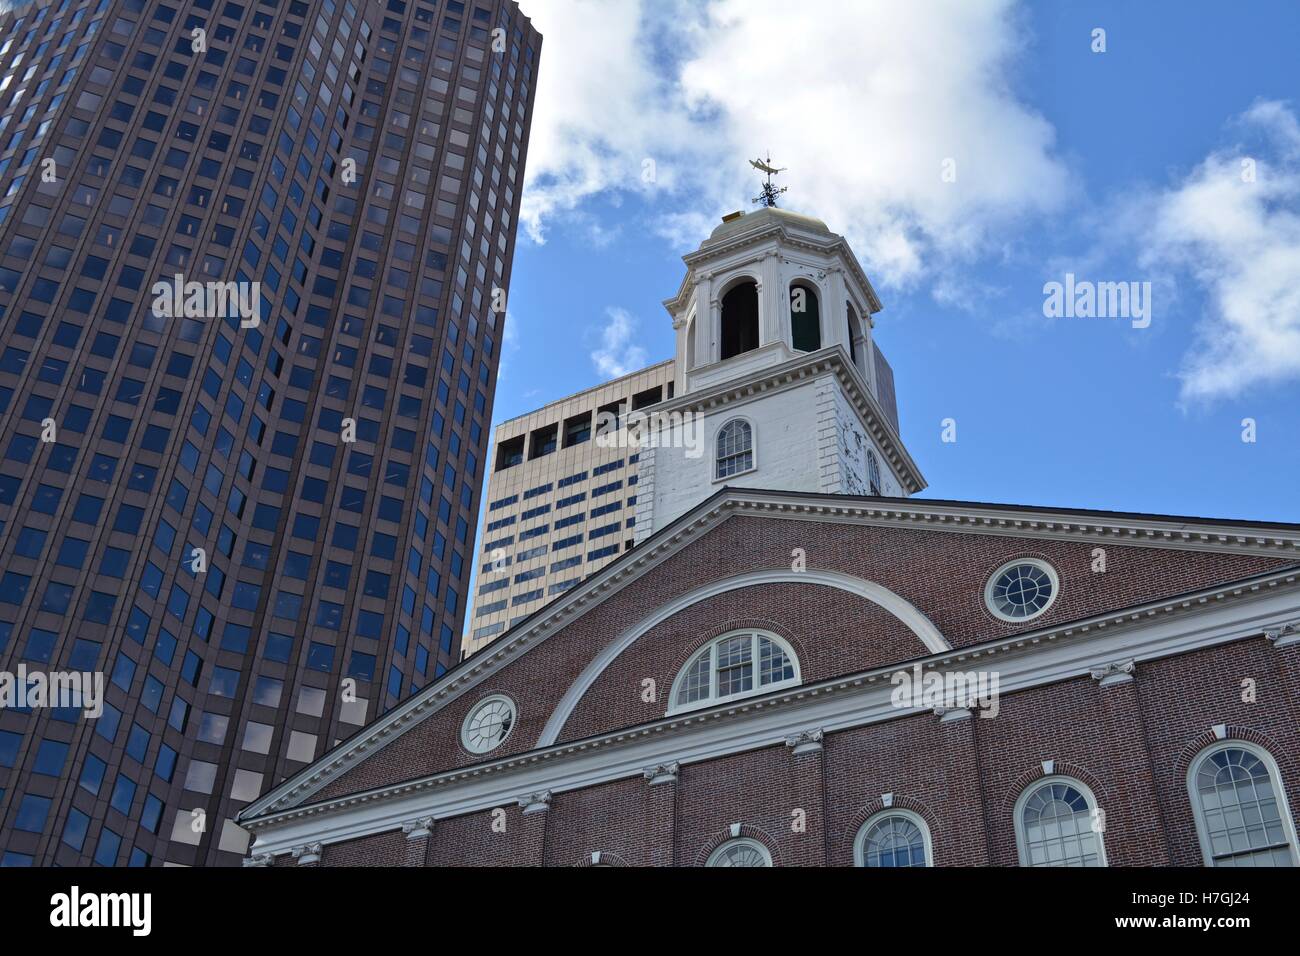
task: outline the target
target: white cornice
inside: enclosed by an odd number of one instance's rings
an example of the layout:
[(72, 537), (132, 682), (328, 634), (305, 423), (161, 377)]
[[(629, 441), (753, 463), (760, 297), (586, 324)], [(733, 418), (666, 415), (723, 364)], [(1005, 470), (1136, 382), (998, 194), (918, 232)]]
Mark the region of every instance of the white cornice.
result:
[[(309, 842), (333, 843), (398, 828), (414, 817), (449, 818), (514, 803), (538, 793), (559, 793), (646, 774), (646, 768), (691, 763), (780, 744), (814, 730), (826, 734), (924, 712), (892, 704), (892, 675), (916, 666), (909, 662), (630, 728), (617, 732), (276, 813), (242, 816), (242, 824), (256, 834), (253, 854), (281, 854)], [(1148, 661), (1253, 637), (1295, 619), (1300, 602), (1300, 572), (1291, 570), (1239, 585), (1217, 588), (1089, 619), (1064, 627), (1047, 629), (930, 657), (919, 663), (929, 671), (996, 669), (1002, 694), (1085, 676), (1115, 660)]]
[(800, 494), (797, 499), (776, 500), (766, 492), (735, 489), (730, 497), (738, 511), (770, 517), (830, 521), (885, 527), (921, 527), (927, 530), (1080, 541), (1091, 543), (1260, 556), (1300, 561), (1300, 528), (1274, 528), (1246, 523), (1226, 523), (1170, 518), (1097, 514), (1015, 506), (1005, 507), (913, 499), (909, 500)]
[(1105, 544), (1257, 555), (1300, 561), (1300, 528), (1275, 529), (1241, 523), (1215, 524), (1191, 520), (1099, 515), (1072, 511), (974, 505), (959, 503), (724, 489), (604, 568), (444, 676), (253, 803), (238, 814), (241, 821), (296, 806), (404, 731), (464, 694), (630, 582), (639, 579), (718, 524), (737, 514), (791, 519), (852, 523), (876, 526), (1092, 542)]
[(676, 295), (663, 303), (669, 312), (675, 315), (688, 307), (690, 297), (689, 292), (693, 285), (692, 278), (697, 268), (710, 262), (777, 237), (782, 248), (807, 250), (826, 255), (840, 253), (852, 278), (864, 295), (868, 306), (868, 315), (882, 311), (883, 305), (846, 239), (834, 233), (800, 229), (780, 220), (775, 220), (760, 228), (739, 233), (711, 243), (707, 242), (696, 251), (682, 257), (688, 269)]

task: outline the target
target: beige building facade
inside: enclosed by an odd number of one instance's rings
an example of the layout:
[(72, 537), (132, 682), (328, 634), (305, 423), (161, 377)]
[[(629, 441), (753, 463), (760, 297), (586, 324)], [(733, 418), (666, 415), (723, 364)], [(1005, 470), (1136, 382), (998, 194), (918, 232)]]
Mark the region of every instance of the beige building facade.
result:
[(630, 419), (675, 396), (675, 361), (668, 360), (549, 404), (497, 426), (488, 485), (487, 506), (480, 540), (474, 602), (462, 644), (462, 657), (472, 654), (630, 548), (634, 540), (640, 453), (626, 427)]

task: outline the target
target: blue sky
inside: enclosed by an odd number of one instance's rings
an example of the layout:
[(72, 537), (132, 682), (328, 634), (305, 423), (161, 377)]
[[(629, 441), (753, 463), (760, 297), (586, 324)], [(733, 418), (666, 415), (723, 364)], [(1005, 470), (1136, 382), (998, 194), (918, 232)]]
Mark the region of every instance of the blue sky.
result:
[[(1293, 3), (891, 3), (603, 0), (522, 0), (545, 36), (537, 109), (496, 406), (498, 422), (672, 353), (672, 330), (662, 304), (684, 275), (681, 259), (725, 212), (747, 207), (758, 186), (745, 160), (770, 148), (790, 188), (784, 206), (819, 217), (849, 238), (884, 302), (875, 333), (896, 374), (903, 439), (930, 483), (924, 497), (1300, 522), (1300, 64), (1295, 55), (1300, 6)], [(1136, 329), (1128, 319), (1045, 318), (1043, 286), (1067, 273), (1095, 282), (1151, 282), (1151, 326)], [(945, 418), (957, 420), (957, 442), (940, 441)], [(1095, 28), (1105, 29), (1105, 52), (1092, 52)], [(1246, 418), (1256, 422), (1256, 442), (1241, 440)], [(941, 181), (943, 161), (952, 159), (956, 182)]]

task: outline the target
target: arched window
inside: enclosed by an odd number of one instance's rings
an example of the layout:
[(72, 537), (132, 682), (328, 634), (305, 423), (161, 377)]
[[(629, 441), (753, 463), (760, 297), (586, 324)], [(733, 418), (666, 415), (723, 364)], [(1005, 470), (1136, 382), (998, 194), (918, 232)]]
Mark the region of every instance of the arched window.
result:
[(1216, 867), (1287, 867), (1299, 865), (1295, 830), (1275, 762), (1265, 750), (1239, 741), (1212, 746), (1193, 761), (1188, 773), (1188, 784), (1205, 865)]
[(932, 865), (929, 830), (923, 819), (917, 814), (903, 810), (886, 810), (871, 817), (860, 829), (855, 844), (855, 864), (860, 867), (924, 867)]
[(848, 327), (848, 337), (850, 356), (855, 365), (858, 363), (858, 357), (856, 341), (858, 334), (858, 324), (856, 312), (850, 303), (846, 303), (846, 307)]
[(807, 352), (818, 350), (821, 346), (820, 312), (818, 296), (814, 288), (806, 283), (798, 282), (791, 285), (790, 294), (792, 345), (795, 350)]
[(869, 487), (871, 495), (879, 496), (882, 495), (881, 473), (877, 457), (874, 450), (867, 449), (867, 460)]
[(754, 462), (753, 431), (751, 425), (742, 419), (733, 419), (725, 424), (719, 431), (716, 442), (716, 456), (715, 479), (719, 480), (750, 471), (755, 467)]
[(721, 302), (721, 361), (757, 348), (759, 344), (758, 294), (756, 284), (750, 280), (736, 286), (724, 295)]
[(725, 635), (713, 641), (697, 652), (677, 676), (672, 689), (670, 711), (701, 706), (765, 692), (787, 686), (797, 685), (800, 681), (798, 660), (790, 646), (777, 636), (760, 632), (743, 631)]
[(687, 326), (686, 335), (686, 363), (688, 371), (696, 367), (696, 344), (695, 340), (696, 334), (696, 321), (694, 316), (692, 316)]
[(747, 838), (739, 838), (726, 842), (711, 854), (706, 864), (709, 867), (773, 867), (771, 855), (764, 845), (755, 840)]
[(1077, 780), (1064, 777), (1049, 777), (1035, 782), (1023, 792), (1015, 806), (1015, 825), (1021, 866), (1042, 867), (1097, 867), (1106, 865), (1100, 826), (1095, 823), (1096, 802), (1090, 790)]

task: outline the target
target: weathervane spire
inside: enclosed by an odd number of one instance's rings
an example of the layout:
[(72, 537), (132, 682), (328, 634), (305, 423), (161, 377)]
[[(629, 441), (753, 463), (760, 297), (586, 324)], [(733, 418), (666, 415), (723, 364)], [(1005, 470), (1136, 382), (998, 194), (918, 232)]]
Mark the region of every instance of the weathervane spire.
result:
[(750, 160), (750, 165), (761, 172), (766, 174), (766, 180), (762, 186), (760, 195), (752, 200), (756, 204), (768, 208), (777, 207), (777, 197), (786, 192), (788, 187), (777, 187), (773, 182), (772, 177), (787, 170), (783, 168), (774, 168), (771, 164), (770, 150), (766, 159)]

